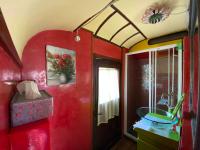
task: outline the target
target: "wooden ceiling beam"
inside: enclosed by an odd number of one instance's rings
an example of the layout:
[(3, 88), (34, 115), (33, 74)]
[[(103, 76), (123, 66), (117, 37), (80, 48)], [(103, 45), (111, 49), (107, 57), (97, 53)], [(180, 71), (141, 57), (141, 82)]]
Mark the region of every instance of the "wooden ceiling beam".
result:
[(97, 29), (95, 33), (95, 35), (96, 37), (98, 33), (103, 26), (113, 15), (117, 13), (117, 11), (112, 12), (110, 15), (107, 16), (107, 17), (100, 25)]
[(95, 14), (93, 15), (89, 18), (83, 22), (77, 27), (72, 31), (74, 32), (82, 27), (92, 19), (97, 15)]
[(188, 32), (187, 31), (183, 31), (181, 32), (170, 34), (163, 36), (155, 38), (153, 38), (149, 40), (148, 39), (148, 44), (151, 45), (160, 43), (174, 40), (182, 39), (183, 37), (188, 35)]
[(124, 14), (116, 7), (113, 5), (110, 6), (116, 11), (126, 20), (140, 33), (141, 33), (144, 38), (147, 39), (147, 38), (144, 34), (132, 21)]
[(113, 34), (113, 35), (110, 39), (109, 41), (113, 41), (111, 40), (121, 31), (125, 28), (130, 25), (130, 22), (129, 22), (123, 26), (114, 33), (116, 34)]
[(121, 48), (119, 45), (104, 38), (99, 36), (96, 36), (94, 35), (95, 38), (100, 39), (104, 41), (114, 45)]
[(123, 42), (122, 43), (120, 46), (122, 47), (124, 43), (125, 43), (130, 39), (138, 34), (140, 34), (140, 32), (136, 32), (138, 33), (135, 33), (129, 37)]

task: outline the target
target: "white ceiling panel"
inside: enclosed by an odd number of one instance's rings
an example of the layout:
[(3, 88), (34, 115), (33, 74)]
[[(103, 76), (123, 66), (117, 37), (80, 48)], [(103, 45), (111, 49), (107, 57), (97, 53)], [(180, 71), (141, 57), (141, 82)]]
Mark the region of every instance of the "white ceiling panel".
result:
[(95, 33), (100, 25), (108, 16), (114, 12), (114, 10), (110, 7), (108, 7), (108, 8), (104, 10), (101, 14), (96, 17), (91, 21), (86, 24), (88, 25), (84, 25), (84, 28), (89, 30), (93, 32), (94, 33)]
[(101, 29), (98, 34), (98, 36), (102, 37), (108, 40), (110, 40), (110, 39), (112, 36), (113, 35), (122, 27), (129, 22), (126, 21), (126, 20), (117, 13), (107, 21)]
[(130, 25), (116, 35), (113, 39), (112, 42), (113, 42), (118, 45), (120, 45), (128, 38), (132, 35), (138, 31), (136, 29), (131, 26), (133, 25)]
[(123, 44), (123, 48), (124, 47), (129, 49), (132, 45), (133, 47), (133, 42), (135, 44), (136, 43), (143, 40), (145, 38), (140, 34), (138, 34), (136, 35), (131, 38), (126, 42)]

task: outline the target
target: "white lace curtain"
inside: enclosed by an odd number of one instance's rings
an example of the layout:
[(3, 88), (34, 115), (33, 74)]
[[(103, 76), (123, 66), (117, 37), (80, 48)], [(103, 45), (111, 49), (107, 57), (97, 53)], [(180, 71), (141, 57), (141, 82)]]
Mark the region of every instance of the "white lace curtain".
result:
[(115, 68), (108, 68), (100, 67), (99, 70), (99, 77), (98, 102), (98, 125), (100, 125), (102, 123), (108, 123), (108, 120), (115, 117), (115, 116), (119, 116), (119, 70)]

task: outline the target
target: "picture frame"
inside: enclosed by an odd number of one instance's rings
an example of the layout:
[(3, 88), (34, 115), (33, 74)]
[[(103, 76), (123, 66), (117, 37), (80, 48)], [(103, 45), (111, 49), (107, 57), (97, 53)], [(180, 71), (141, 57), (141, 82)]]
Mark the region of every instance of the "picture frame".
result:
[(74, 50), (70, 50), (65, 48), (56, 47), (51, 45), (47, 45), (46, 48), (46, 64), (47, 80), (47, 84), (48, 86), (64, 84), (74, 83), (76, 79), (76, 53)]

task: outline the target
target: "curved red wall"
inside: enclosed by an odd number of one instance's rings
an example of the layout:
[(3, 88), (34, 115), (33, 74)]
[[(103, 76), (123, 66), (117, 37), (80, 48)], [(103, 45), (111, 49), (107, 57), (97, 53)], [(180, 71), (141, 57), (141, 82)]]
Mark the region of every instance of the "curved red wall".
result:
[[(53, 117), (49, 120), (50, 124), (50, 141), (51, 149), (56, 150), (87, 150), (91, 149), (92, 133), (92, 94), (92, 60), (91, 53), (92, 37), (91, 33), (84, 31), (80, 31), (81, 41), (79, 42), (75, 42), (73, 33), (65, 31), (57, 30), (52, 30), (50, 31), (44, 31), (36, 35), (29, 40), (24, 50), (22, 59), (23, 65), (22, 78), (23, 80), (28, 79), (36, 80), (40, 88), (48, 91), (54, 98), (54, 110)], [(46, 67), (45, 52), (45, 48), (47, 44), (59, 47), (65, 48), (76, 51), (76, 84), (69, 84), (58, 86), (50, 86), (52, 87), (46, 85)]]
[[(23, 80), (27, 79), (36, 81), (41, 89), (47, 90), (54, 98), (54, 112), (53, 116), (49, 121), (49, 130), (51, 131), (44, 130), (46, 121), (39, 123), (44, 126), (42, 130), (48, 136), (48, 140), (50, 140), (50, 148), (53, 150), (87, 150), (92, 149), (92, 71), (92, 63), (93, 53), (103, 56), (110, 57), (116, 59), (121, 60), (121, 48), (99, 39), (94, 38), (91, 32), (83, 30), (79, 32), (81, 38), (80, 42), (75, 42), (74, 37), (75, 35), (71, 32), (64, 31), (60, 30), (50, 30), (41, 32), (31, 38), (28, 42), (24, 49), (22, 59), (23, 66), (22, 73), (22, 78)], [(76, 84), (69, 84), (58, 86), (47, 86), (46, 81), (46, 71), (45, 48), (47, 44), (59, 47), (65, 48), (76, 51)], [(47, 141), (44, 149), (49, 149)], [(32, 139), (26, 139), (27, 144)], [(29, 134), (30, 130), (26, 130), (26, 134)], [(46, 129), (48, 129), (48, 125), (46, 125)], [(40, 135), (37, 136), (40, 138)]]

